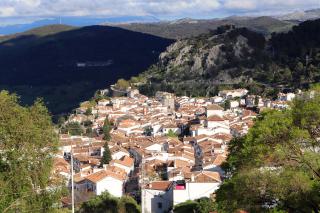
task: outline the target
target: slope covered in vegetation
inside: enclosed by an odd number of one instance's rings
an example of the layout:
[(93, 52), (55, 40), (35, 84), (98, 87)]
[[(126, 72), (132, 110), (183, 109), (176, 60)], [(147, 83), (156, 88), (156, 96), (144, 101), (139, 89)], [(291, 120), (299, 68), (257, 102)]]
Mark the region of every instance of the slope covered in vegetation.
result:
[(271, 95), (276, 93), (275, 89), (291, 88), (289, 89), (304, 87), (314, 82), (318, 82), (320, 78), (320, 45), (319, 41), (320, 35), (320, 20), (305, 22), (295, 27), (289, 33), (274, 33), (270, 39), (266, 39), (263, 35), (244, 28), (237, 28), (229, 25), (221, 27), (211, 33), (191, 38), (178, 40), (177, 42), (168, 47), (166, 52), (162, 53), (158, 63), (154, 65), (139, 77), (145, 84), (140, 88), (147, 94), (151, 95), (158, 90), (164, 90), (177, 93), (179, 95), (206, 96), (216, 94), (220, 89), (228, 87), (246, 87), (256, 94), (263, 93), (267, 95)]
[(109, 85), (113, 83), (119, 78), (126, 78), (137, 74), (146, 69), (152, 64), (156, 62), (159, 54), (174, 41), (154, 36), (113, 27), (99, 26), (94, 26), (72, 29), (60, 26), (51, 28), (49, 27), (40, 28), (14, 37), (6, 40), (0, 43), (0, 89), (6, 89), (17, 93), (22, 96), (22, 102), (30, 104), (38, 97), (43, 97), (51, 112), (55, 113), (67, 112), (78, 106), (79, 102), (89, 99), (97, 89), (105, 88)]

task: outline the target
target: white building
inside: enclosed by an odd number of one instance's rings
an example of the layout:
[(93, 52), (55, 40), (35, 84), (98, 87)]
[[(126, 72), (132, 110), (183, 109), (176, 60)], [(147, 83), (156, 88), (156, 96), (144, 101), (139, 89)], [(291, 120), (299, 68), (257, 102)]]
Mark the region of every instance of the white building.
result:
[(134, 170), (134, 159), (127, 156), (125, 156), (119, 160), (116, 159), (109, 162), (111, 163), (108, 163), (112, 166), (114, 166), (122, 169), (125, 170), (126, 173), (129, 174)]
[(245, 89), (236, 89), (234, 90), (226, 90), (220, 91), (218, 95), (221, 97), (226, 98), (231, 98), (242, 97), (246, 95), (249, 91)]
[(292, 101), (295, 97), (296, 95), (293, 93), (286, 93), (288, 94), (283, 93), (279, 93), (278, 96), (278, 100), (281, 101)]
[(147, 213), (158, 213), (169, 212), (173, 207), (173, 182), (169, 181), (154, 181), (156, 182), (152, 182), (144, 189), (142, 189), (141, 196), (142, 208), (142, 212)]
[(214, 104), (210, 105), (209, 104), (206, 108), (206, 116), (208, 117), (216, 115), (222, 117), (224, 114), (223, 110), (224, 110), (223, 108), (218, 105)]
[(221, 183), (220, 174), (217, 172), (206, 171), (203, 171), (199, 172), (193, 172), (191, 175), (191, 182), (187, 182), (181, 181), (177, 182), (173, 190), (173, 199), (174, 205), (184, 202), (188, 200), (193, 200), (198, 199), (203, 197), (207, 197), (209, 198), (219, 187)]
[(107, 191), (112, 195), (116, 197), (121, 197), (123, 194), (123, 188), (125, 177), (119, 174), (114, 173), (107, 170), (104, 170), (100, 171), (85, 177), (85, 186), (86, 184), (87, 191), (93, 191), (95, 195), (99, 195), (106, 191)]

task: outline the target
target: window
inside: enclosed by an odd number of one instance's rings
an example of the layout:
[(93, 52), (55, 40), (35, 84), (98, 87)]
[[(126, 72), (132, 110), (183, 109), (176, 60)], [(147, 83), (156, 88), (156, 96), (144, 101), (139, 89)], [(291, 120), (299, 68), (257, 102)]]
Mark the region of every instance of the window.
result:
[(162, 203), (160, 202), (158, 202), (158, 209), (162, 209)]

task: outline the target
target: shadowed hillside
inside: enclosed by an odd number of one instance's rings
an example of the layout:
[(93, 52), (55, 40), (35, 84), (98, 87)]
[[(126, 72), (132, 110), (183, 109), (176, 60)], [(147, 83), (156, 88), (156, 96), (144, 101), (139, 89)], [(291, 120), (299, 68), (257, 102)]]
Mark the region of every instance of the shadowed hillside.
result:
[[(88, 99), (93, 93), (97, 89), (106, 87), (115, 81), (119, 78), (127, 78), (137, 74), (146, 69), (152, 64), (156, 62), (160, 53), (174, 41), (154, 36), (113, 27), (97, 26), (72, 29), (54, 34), (50, 34), (46, 36), (31, 33), (13, 37), (0, 43), (0, 79), (1, 89), (5, 88), (13, 91), (17, 91), (22, 97), (23, 103), (29, 103), (36, 97), (43, 97), (53, 113), (58, 113), (67, 111), (75, 107), (80, 101)], [(36, 31), (41, 33), (41, 28)]]

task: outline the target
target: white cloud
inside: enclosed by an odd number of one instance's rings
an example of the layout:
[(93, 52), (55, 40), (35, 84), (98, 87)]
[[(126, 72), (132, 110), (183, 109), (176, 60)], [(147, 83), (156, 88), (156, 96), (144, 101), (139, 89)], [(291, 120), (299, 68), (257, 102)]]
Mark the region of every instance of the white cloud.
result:
[(268, 12), (272, 11), (277, 14), (277, 11), (281, 11), (286, 12), (284, 11), (303, 10), (318, 7), (320, 8), (320, 0), (225, 0), (223, 4), (223, 7), (228, 10), (234, 10), (235, 12), (238, 10), (247, 10), (247, 12), (251, 12), (249, 11), (255, 12), (264, 11)]
[(251, 14), (256, 14), (265, 12), (266, 14), (275, 13), (278, 11), (287, 11), (300, 10), (317, 7), (320, 7), (320, 0), (0, 0), (0, 16), (5, 17), (10, 17), (14, 16), (23, 17), (75, 16), (114, 16), (135, 15), (139, 16), (144, 15), (153, 15), (161, 18), (170, 17), (213, 17), (219, 15), (234, 15), (246, 13)]
[(13, 7), (1, 7), (0, 10), (0, 16), (2, 17), (6, 17), (11, 16), (15, 14), (15, 8)]
[(257, 2), (256, 1), (248, 0), (230, 0), (225, 2), (224, 7), (227, 9), (247, 9), (251, 10), (256, 8), (257, 4), (256, 4)]

